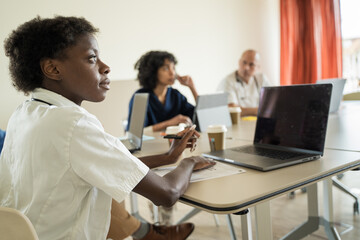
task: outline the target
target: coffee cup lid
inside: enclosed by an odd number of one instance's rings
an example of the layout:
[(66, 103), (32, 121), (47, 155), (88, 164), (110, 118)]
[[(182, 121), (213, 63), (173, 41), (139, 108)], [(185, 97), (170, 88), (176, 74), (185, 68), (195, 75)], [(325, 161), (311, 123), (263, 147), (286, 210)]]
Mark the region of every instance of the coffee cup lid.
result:
[(239, 107), (229, 107), (229, 112), (241, 112), (241, 108)]
[(179, 123), (179, 125), (178, 126), (183, 128), (183, 131), (188, 125), (185, 123)]
[(176, 134), (184, 130), (185, 128), (182, 126), (168, 126), (166, 129), (165, 134), (167, 135), (172, 134)]
[(209, 125), (207, 129), (207, 132), (210, 133), (216, 133), (223, 132), (227, 132), (227, 129), (225, 125)]

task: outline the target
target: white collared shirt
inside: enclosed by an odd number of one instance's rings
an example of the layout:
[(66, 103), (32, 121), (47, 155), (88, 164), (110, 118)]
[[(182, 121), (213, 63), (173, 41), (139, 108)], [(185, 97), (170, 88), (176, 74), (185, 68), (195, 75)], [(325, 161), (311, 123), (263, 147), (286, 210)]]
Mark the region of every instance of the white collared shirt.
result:
[(98, 119), (76, 104), (56, 93), (43, 89), (36, 89), (33, 93), (33, 98), (40, 99), (53, 105), (37, 101), (26, 101), (16, 109), (9, 121), (4, 147), (0, 159), (0, 205), (15, 208), (27, 215), (33, 224), (40, 239), (47, 239), (51, 240), (60, 239), (105, 239), (108, 232), (110, 221), (111, 199), (122, 201), (149, 171), (148, 167), (130, 153), (118, 139), (106, 133)]
[(248, 83), (241, 81), (237, 81), (236, 76), (236, 72), (233, 72), (226, 77), (221, 83), (218, 88), (218, 90), (228, 93), (228, 103), (233, 103), (242, 107), (248, 108), (249, 107), (258, 107), (259, 101), (260, 91), (263, 86), (269, 86), (269, 82), (267, 78), (264, 74), (257, 74), (249, 79)]

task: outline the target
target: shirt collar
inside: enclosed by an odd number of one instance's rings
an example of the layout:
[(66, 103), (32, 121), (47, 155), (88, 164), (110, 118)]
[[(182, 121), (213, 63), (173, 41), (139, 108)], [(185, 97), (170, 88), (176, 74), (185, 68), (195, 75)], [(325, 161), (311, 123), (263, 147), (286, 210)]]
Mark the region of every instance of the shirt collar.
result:
[[(235, 71), (235, 77), (237, 82), (241, 83), (242, 87), (243, 86), (245, 82), (244, 81), (242, 77), (238, 74), (238, 71)], [(255, 76), (256, 75), (252, 76), (251, 76), (249, 80), (249, 84), (253, 79), (256, 79)], [(256, 84), (257, 86), (258, 84), (255, 80)]]
[(42, 88), (36, 88), (32, 93), (32, 98), (39, 99), (49, 103), (50, 104), (60, 107), (61, 106), (75, 106), (79, 107), (79, 106), (70, 100), (52, 91), (47, 90)]

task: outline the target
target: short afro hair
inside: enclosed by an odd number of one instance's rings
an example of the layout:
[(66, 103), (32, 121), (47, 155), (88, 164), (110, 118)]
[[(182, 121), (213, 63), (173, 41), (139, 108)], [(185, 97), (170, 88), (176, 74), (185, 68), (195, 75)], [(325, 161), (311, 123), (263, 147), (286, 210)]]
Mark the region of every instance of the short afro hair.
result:
[(40, 66), (40, 61), (47, 58), (54, 59), (65, 59), (64, 50), (76, 44), (79, 37), (89, 34), (94, 34), (99, 31), (89, 22), (83, 18), (57, 16), (53, 18), (46, 18), (42, 19), (39, 16), (21, 25), (9, 35), (9, 36), (4, 42), (5, 55), (8, 56), (10, 61), (9, 66), (13, 86), (19, 91), (23, 92), (27, 95), (36, 88), (41, 87), (44, 76)]
[(146, 89), (152, 90), (156, 87), (158, 79), (157, 80), (157, 75), (158, 69), (164, 65), (165, 60), (170, 60), (168, 61), (175, 63), (173, 64), (177, 64), (177, 61), (174, 55), (168, 52), (164, 51), (151, 51), (146, 53), (137, 61), (135, 65), (135, 69), (138, 70), (138, 76), (137, 76), (141, 86)]

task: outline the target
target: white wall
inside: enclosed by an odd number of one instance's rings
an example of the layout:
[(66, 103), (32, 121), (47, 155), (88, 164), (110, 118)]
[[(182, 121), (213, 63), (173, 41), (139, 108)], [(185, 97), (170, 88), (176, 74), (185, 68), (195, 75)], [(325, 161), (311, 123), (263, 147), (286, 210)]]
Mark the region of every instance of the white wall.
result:
[[(110, 78), (114, 80), (131, 79), (136, 78), (136, 73), (133, 69), (133, 65), (142, 54), (150, 50), (166, 50), (173, 53), (177, 58), (179, 62), (177, 66), (178, 73), (191, 75), (195, 81), (199, 93), (209, 93), (215, 91), (217, 84), (227, 73), (236, 69), (238, 59), (243, 50), (250, 48), (258, 49), (262, 56), (262, 69), (274, 84), (279, 84), (280, 37), (279, 32), (279, 0), (127, 0), (105, 0), (101, 1), (87, 0), (64, 0), (60, 1), (46, 0), (17, 0), (7, 1), (1, 0), (0, 7), (0, 36), (1, 42), (20, 24), (33, 18), (37, 15), (44, 17), (51, 17), (55, 15), (76, 16), (83, 16), (94, 24), (101, 31), (98, 37), (99, 46), (101, 51), (100, 56), (111, 68)], [(11, 114), (18, 104), (22, 102), (25, 98), (21, 93), (17, 93), (11, 85), (8, 69), (8, 60), (4, 55), (3, 45), (0, 49), (0, 128), (4, 129)], [(175, 85), (192, 101), (190, 91), (179, 86)]]

